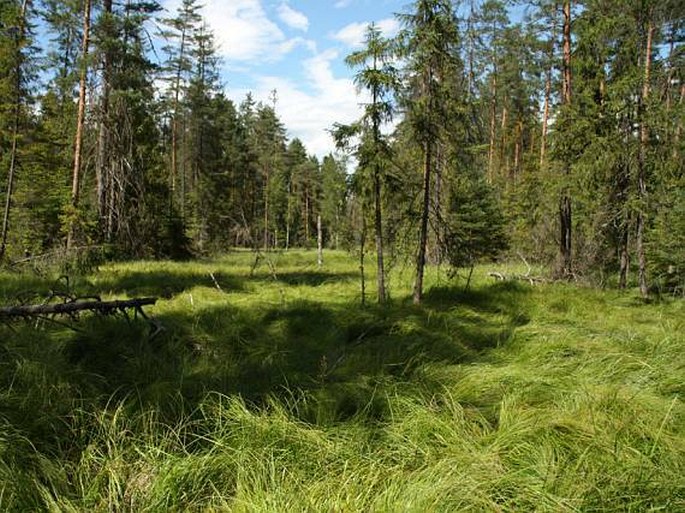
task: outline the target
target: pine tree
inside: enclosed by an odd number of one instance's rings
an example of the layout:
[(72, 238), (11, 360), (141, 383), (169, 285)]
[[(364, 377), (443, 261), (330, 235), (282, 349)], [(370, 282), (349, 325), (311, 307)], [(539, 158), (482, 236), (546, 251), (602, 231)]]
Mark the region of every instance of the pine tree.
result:
[(95, 115), (98, 125), (97, 136), (93, 142), (95, 149), (95, 183), (89, 182), (90, 202), (94, 206), (92, 216), (96, 218), (101, 240), (115, 244), (119, 252), (128, 255), (144, 255), (155, 251), (162, 229), (162, 219), (156, 214), (167, 211), (161, 207), (167, 194), (161, 177), (161, 160), (158, 148), (160, 137), (154, 114), (154, 93), (153, 84), (155, 67), (148, 57), (149, 44), (145, 31), (145, 24), (160, 8), (155, 2), (129, 2), (121, 6), (107, 6), (100, 16), (94, 30), (93, 51), (100, 64), (99, 108)]
[(178, 9), (175, 17), (162, 20), (165, 27), (160, 34), (169, 43), (162, 48), (166, 55), (166, 61), (163, 66), (165, 80), (168, 84), (167, 97), (170, 139), (169, 156), (170, 160), (169, 181), (171, 194), (170, 201), (170, 211), (178, 206), (183, 224), (185, 224), (187, 192), (187, 174), (185, 152), (185, 143), (187, 116), (185, 101), (186, 92), (195, 66), (194, 57), (197, 44), (197, 37), (201, 24), (200, 6), (196, 0), (183, 0)]
[(79, 203), (80, 199), (80, 189), (82, 166), (83, 145), (86, 105), (87, 81), (89, 65), (88, 60), (90, 45), (91, 11), (92, 4), (91, 0), (83, 0), (83, 27), (81, 47), (79, 88), (78, 105), (76, 121), (76, 128), (74, 138), (74, 146), (72, 180), (71, 201), (66, 216), (66, 225), (67, 232), (66, 247), (69, 251), (74, 245), (77, 234), (77, 228), (80, 223)]
[(282, 196), (285, 192), (280, 185), (277, 177), (281, 174), (285, 149), (285, 129), (276, 114), (275, 108), (276, 104), (274, 90), (272, 105), (262, 105), (258, 108), (253, 145), (256, 157), (256, 167), (260, 179), (262, 192), (261, 213), (261, 236), (262, 246), (266, 250), (275, 245), (275, 235), (276, 226), (274, 222), (276, 211), (275, 204), (283, 204)]

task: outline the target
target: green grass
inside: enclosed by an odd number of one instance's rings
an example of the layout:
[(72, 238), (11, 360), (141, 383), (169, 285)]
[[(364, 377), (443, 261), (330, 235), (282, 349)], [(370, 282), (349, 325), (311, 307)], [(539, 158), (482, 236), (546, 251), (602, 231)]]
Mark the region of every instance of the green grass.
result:
[[(186, 263), (146, 262), (104, 265), (96, 274), (71, 280), (72, 292), (118, 298), (153, 295), (162, 299), (148, 311), (165, 329), (154, 337), (145, 320), (85, 315), (70, 328), (44, 321), (4, 323), (0, 332), (0, 510), (77, 512), (256, 511), (284, 512), (429, 511), (685, 511), (685, 302), (640, 303), (636, 295), (557, 284), (533, 287), (518, 283), (495, 283), (484, 268), (476, 269), (470, 289), (435, 269), (429, 270), (427, 296), (420, 308), (410, 303), (411, 272), (397, 269), (391, 278), (393, 300), (385, 307), (360, 305), (356, 262), (344, 253), (327, 252), (324, 267), (318, 268), (314, 251), (272, 254), (257, 261), (253, 252), (234, 252), (220, 259)], [(41, 296), (66, 283), (2, 273), (0, 291), (4, 303), (12, 303), (25, 290)]]

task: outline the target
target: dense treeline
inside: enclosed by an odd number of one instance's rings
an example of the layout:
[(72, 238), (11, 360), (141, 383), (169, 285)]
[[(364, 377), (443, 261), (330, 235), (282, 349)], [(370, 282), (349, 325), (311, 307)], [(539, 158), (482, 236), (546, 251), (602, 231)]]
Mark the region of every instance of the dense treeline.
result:
[[(256, 103), (250, 95), (238, 106), (225, 96), (219, 74), (220, 63), (212, 36), (202, 18), (199, 2), (185, 0), (173, 16), (165, 19), (157, 2), (128, 1), (121, 3), (46, 0), (42, 2), (3, 2), (0, 17), (2, 84), (0, 91), (2, 138), (0, 148), (6, 205), (3, 229), (3, 257), (41, 253), (63, 247), (107, 247), (111, 255), (177, 257), (234, 245), (274, 247), (306, 246), (316, 240), (317, 215), (322, 215), (331, 244), (341, 244), (346, 175), (342, 160), (330, 157), (319, 163), (297, 139), (288, 142), (285, 128), (276, 115), (276, 97), (272, 104)], [(162, 29), (158, 34), (149, 34), (153, 18)]]
[[(65, 247), (100, 246), (117, 256), (180, 257), (235, 246), (282, 248), (314, 245), (321, 225), (325, 244), (376, 252), (378, 301), (386, 299), (385, 266), (408, 254), (417, 268), (413, 300), (421, 301), (424, 265), (441, 261), (462, 268), (506, 250), (552, 266), (559, 278), (588, 276), (623, 288), (634, 282), (646, 296), (653, 285), (682, 290), (685, 282), (685, 178), (683, 156), (685, 7), (678, 1), (537, 0), (513, 6), (503, 1), (417, 0), (397, 17), (403, 27), (397, 36), (386, 40), (374, 25), (369, 26), (364, 48), (347, 57), (359, 87), (369, 100), (358, 122), (331, 130), (339, 148), (354, 155), (357, 169), (348, 177), (346, 158), (331, 155), (318, 162), (298, 139), (290, 140), (277, 114), (277, 95), (266, 105), (249, 96), (238, 106), (226, 97), (219, 74), (220, 60), (198, 1), (184, 0), (176, 13), (166, 19), (155, 1), (5, 0), (0, 6), (0, 158), (3, 188), (2, 257), (9, 258)], [(164, 29), (153, 38), (148, 32), (153, 18)], [(151, 41), (165, 41), (154, 50)]]

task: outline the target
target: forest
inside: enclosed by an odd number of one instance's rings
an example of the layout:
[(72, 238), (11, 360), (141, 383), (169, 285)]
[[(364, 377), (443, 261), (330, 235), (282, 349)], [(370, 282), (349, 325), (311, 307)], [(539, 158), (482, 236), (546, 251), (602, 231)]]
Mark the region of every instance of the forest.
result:
[[(327, 127), (334, 152), (318, 157), (281, 122), (277, 88), (268, 101), (230, 100), (221, 55), (200, 0), (182, 0), (172, 13), (155, 0), (0, 0), (0, 510), (19, 511), (685, 511), (685, 357), (685, 5), (679, 0), (414, 0), (394, 15), (400, 30), (389, 36), (373, 21), (365, 30), (364, 43), (345, 58), (358, 92), (359, 118)], [(89, 300), (90, 312), (75, 312)]]
[[(319, 161), (297, 138), (290, 140), (277, 112), (277, 90), (269, 104), (255, 102), (250, 94), (238, 105), (227, 99), (220, 76), (221, 62), (199, 2), (185, 0), (171, 18), (164, 18), (157, 2), (98, 3), (49, 0), (38, 3), (3, 1), (0, 106), (3, 213), (0, 255), (6, 261), (72, 248), (84, 248), (98, 258), (184, 258), (215, 253), (231, 247), (259, 247), (265, 250), (315, 246), (319, 218), (324, 246), (375, 252), (383, 277), (386, 266), (440, 264), (466, 269), (479, 260), (517, 254), (553, 269), (556, 276), (623, 288), (635, 282), (645, 298), (652, 289), (682, 293), (685, 276), (685, 205), (683, 181), (683, 9), (680, 2), (529, 2), (519, 22), (513, 22), (506, 2), (417, 2), (411, 10), (397, 15), (403, 29), (389, 40), (372, 23), (363, 47), (346, 58), (366, 103), (357, 123), (329, 127), (340, 150)], [(160, 33), (151, 39), (151, 19)]]

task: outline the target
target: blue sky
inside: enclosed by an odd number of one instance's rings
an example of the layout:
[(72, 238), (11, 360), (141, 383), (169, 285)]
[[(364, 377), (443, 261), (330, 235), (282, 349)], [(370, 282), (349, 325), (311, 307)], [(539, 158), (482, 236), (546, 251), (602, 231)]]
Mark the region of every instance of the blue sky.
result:
[[(277, 111), (291, 138), (299, 137), (311, 153), (321, 157), (334, 149), (330, 137), (326, 131), (335, 122), (348, 123), (359, 116), (358, 98), (352, 80), (352, 73), (344, 64), (344, 57), (359, 47), (366, 27), (372, 20), (380, 25), (387, 36), (394, 35), (399, 27), (392, 14), (402, 11), (408, 0), (204, 0), (203, 13), (214, 33), (223, 61), (223, 78), (228, 94), (239, 103), (250, 90), (258, 101), (268, 102), (271, 90), (277, 89)], [(167, 0), (163, 6), (174, 13), (179, 0)]]

